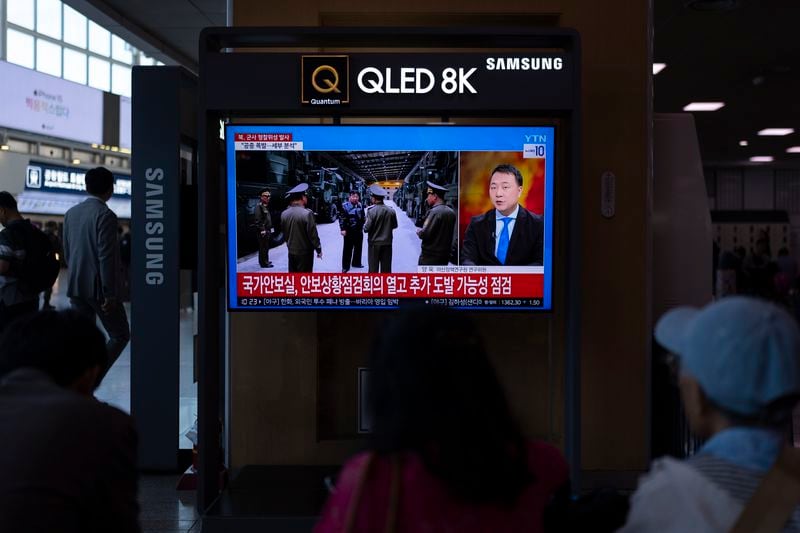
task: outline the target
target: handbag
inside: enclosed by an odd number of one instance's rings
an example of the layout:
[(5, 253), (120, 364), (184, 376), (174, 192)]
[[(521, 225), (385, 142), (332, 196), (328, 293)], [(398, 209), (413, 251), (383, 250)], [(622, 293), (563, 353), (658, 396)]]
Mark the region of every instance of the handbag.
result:
[(800, 501), (800, 451), (786, 444), (781, 451), (775, 463), (762, 480), (757, 489), (741, 513), (730, 533), (776, 533), (782, 531), (785, 525)]
[[(369, 476), (370, 471), (376, 459), (376, 453), (370, 452), (361, 471), (351, 499), (348, 505), (343, 531), (345, 533), (353, 533), (361, 497)], [(386, 523), (384, 530), (387, 533), (393, 533), (396, 531), (400, 486), (400, 461), (398, 455), (394, 454), (390, 458), (391, 468), (390, 492)]]

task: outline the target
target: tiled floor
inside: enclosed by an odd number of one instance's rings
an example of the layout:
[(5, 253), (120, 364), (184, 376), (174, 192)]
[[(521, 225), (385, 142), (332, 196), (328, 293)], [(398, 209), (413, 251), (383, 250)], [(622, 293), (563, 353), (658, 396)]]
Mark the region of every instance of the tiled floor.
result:
[(143, 533), (199, 533), (201, 529), (200, 521), (195, 509), (195, 491), (176, 491), (175, 487), (179, 477), (175, 475), (147, 475), (140, 478), (139, 496), (140, 506), (140, 523)]

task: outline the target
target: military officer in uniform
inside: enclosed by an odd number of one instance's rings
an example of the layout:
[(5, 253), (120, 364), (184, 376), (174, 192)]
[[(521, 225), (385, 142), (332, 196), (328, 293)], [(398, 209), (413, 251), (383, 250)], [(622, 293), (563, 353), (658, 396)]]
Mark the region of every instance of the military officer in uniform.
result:
[(372, 184), (369, 189), (372, 196), (372, 205), (367, 209), (364, 230), (368, 235), (368, 264), (370, 273), (391, 273), (393, 230), (398, 227), (397, 219), (394, 209), (384, 204), (384, 199), (389, 193), (377, 184)]
[(342, 264), (342, 272), (345, 273), (349, 271), (351, 267), (358, 268), (362, 268), (363, 228), (365, 220), (365, 213), (360, 200), (358, 191), (352, 191), (349, 196), (349, 201), (342, 203), (342, 214), (339, 219), (340, 231), (344, 239), (343, 245)]
[(421, 252), (418, 263), (420, 265), (448, 265), (453, 242), (454, 230), (456, 223), (456, 213), (443, 202), (447, 189), (428, 180), (428, 183), (426, 202), (430, 208), (424, 221), (422, 228), (417, 229), (417, 235), (422, 239)]
[(288, 192), (289, 206), (281, 213), (281, 226), (286, 237), (288, 253), (289, 272), (312, 272), (314, 251), (318, 259), (322, 259), (322, 250), (313, 212), (305, 207), (307, 200), (306, 192), (309, 184), (301, 183)]
[(275, 265), (269, 259), (270, 236), (272, 229), (271, 215), (268, 207), (270, 202), (271, 194), (269, 190), (265, 189), (260, 192), (260, 201), (255, 210), (255, 223), (259, 247), (259, 265), (263, 268), (271, 268)]

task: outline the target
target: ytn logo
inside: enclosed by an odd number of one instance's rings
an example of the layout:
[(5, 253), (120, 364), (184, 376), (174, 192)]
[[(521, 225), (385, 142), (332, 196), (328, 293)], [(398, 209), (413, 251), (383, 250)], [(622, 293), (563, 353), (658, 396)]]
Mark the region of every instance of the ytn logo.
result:
[(301, 102), (305, 104), (318, 105), (337, 105), (349, 103), (349, 56), (343, 55), (322, 55), (318, 56), (301, 56), (301, 63), (302, 78), (301, 83)]
[(27, 188), (42, 188), (42, 168), (33, 166), (28, 166), (27, 168), (26, 183)]

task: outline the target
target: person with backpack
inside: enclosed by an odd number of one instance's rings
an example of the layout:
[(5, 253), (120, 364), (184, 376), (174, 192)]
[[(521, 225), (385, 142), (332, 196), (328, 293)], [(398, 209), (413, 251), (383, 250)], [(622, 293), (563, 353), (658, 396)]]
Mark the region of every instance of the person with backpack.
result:
[(9, 323), (19, 316), (38, 310), (39, 294), (48, 286), (52, 286), (58, 274), (57, 259), (46, 235), (19, 214), (15, 198), (8, 191), (0, 191), (0, 223), (4, 228), (0, 233), (0, 332)]
[(106, 203), (113, 194), (114, 178), (112, 173), (104, 167), (90, 169), (85, 175), (85, 183), (89, 197), (66, 212), (64, 221), (63, 242), (68, 274), (67, 294), (73, 308), (91, 318), (98, 316), (109, 337), (107, 344), (109, 358), (107, 366), (98, 378), (98, 384), (117, 359), (130, 339), (130, 330), (127, 315), (121, 299), (120, 248), (117, 235), (118, 218)]

